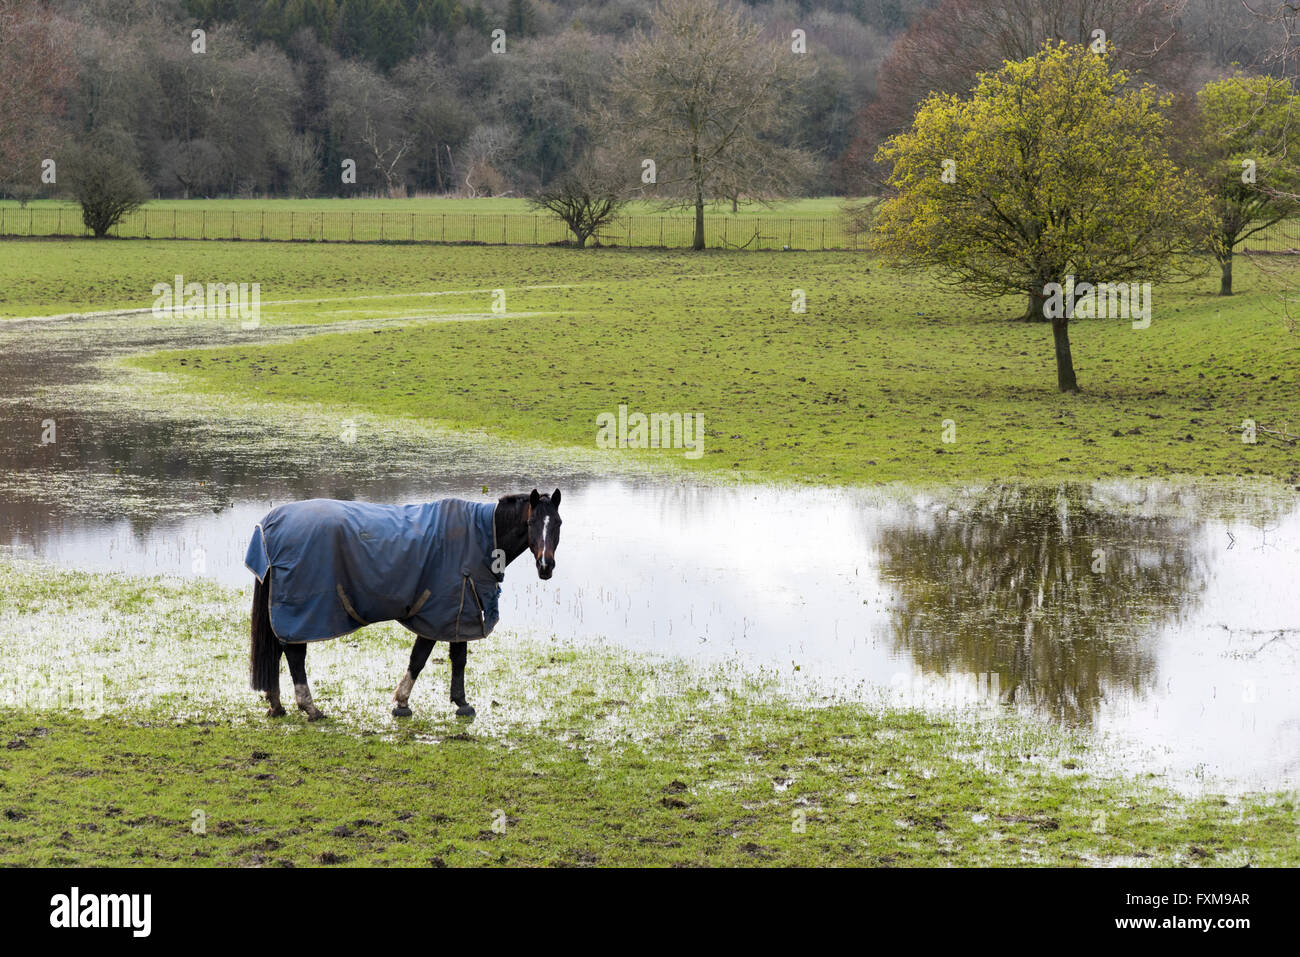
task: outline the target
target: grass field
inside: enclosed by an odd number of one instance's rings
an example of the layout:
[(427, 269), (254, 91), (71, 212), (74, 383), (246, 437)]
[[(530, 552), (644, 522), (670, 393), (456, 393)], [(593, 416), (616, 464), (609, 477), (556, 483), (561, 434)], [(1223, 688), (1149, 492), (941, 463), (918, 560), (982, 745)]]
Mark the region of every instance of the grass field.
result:
[[(424, 198), (390, 199), (369, 197), (352, 199), (236, 199), (154, 200), (128, 215), (112, 234), (120, 238), (319, 242), (437, 243), (504, 245), (557, 245), (572, 242), (572, 235), (558, 218), (533, 208), (521, 197), (469, 199)], [(864, 250), (867, 238), (853, 228), (845, 210), (861, 201), (836, 196), (745, 204), (733, 212), (729, 203), (712, 203), (706, 208), (705, 233), (708, 247), (759, 250)], [(690, 248), (693, 236), (693, 210), (644, 201), (630, 202), (592, 241), (601, 245), (643, 248)], [(35, 200), (22, 207), (16, 201), (0, 199), (0, 236), (46, 237), (86, 235), (77, 204), (60, 200)], [(1287, 220), (1252, 236), (1238, 252), (1289, 253), (1300, 251), (1300, 221)]]
[[(130, 650), (140, 672), (112, 678), (104, 714), (87, 716), (34, 703), (0, 709), (3, 864), (932, 864), (1295, 864), (1295, 795), (1186, 796), (1109, 764), (1103, 742), (1011, 714), (953, 716), (800, 697), (756, 678), (555, 640), (485, 642), (470, 663), (481, 718), (466, 726), (444, 706), (445, 661), (417, 686), (415, 718), (352, 720), (344, 708), (326, 725), (267, 721), (242, 679), (248, 598), (212, 583), (95, 575), (0, 560), (0, 612), (39, 653), (6, 661), (6, 691), (22, 696), (21, 674), (48, 674), (54, 636), (94, 636), (108, 655)], [(330, 332), (272, 345), (231, 319), (228, 345), (131, 358), (131, 369), (165, 376), (183, 400), (218, 414), (240, 400), (423, 423), (593, 453), (596, 415), (618, 408), (703, 414), (705, 456), (694, 462), (675, 450), (606, 451), (611, 472), (629, 455), (668, 463), (685, 476), (911, 485), (1147, 475), (1269, 476), (1300, 485), (1297, 448), (1268, 439), (1242, 444), (1243, 418), (1296, 431), (1300, 346), (1261, 273), (1238, 267), (1239, 296), (1219, 299), (1212, 273), (1195, 283), (1156, 287), (1151, 327), (1137, 331), (1122, 321), (1078, 321), (1071, 332), (1083, 395), (1057, 393), (1048, 327), (1012, 321), (1022, 301), (973, 302), (929, 275), (900, 275), (864, 255), (154, 241), (6, 241), (0, 261), (0, 316), (150, 308), (155, 282), (260, 282), (263, 327), (330, 325)], [(320, 703), (347, 700), (331, 658), (377, 662), (360, 699), (382, 708), (410, 644), (372, 628), (315, 653)], [(495, 289), (505, 289), (505, 315), (491, 312)], [(794, 290), (806, 293), (807, 313), (791, 312)]]
[[(1243, 420), (1295, 430), (1300, 343), (1276, 307), (1275, 294), (1252, 269), (1239, 269), (1239, 295), (1224, 300), (1211, 292), (1213, 279), (1156, 288), (1151, 327), (1134, 331), (1126, 321), (1077, 321), (1071, 334), (1082, 396), (1057, 394), (1049, 329), (1008, 319), (1022, 308), (1017, 300), (974, 302), (927, 275), (902, 275), (855, 254), (631, 252), (528, 249), (81, 242), (10, 242), (0, 272), (4, 316), (150, 306), (152, 285), (179, 273), (195, 281), (259, 281), (266, 324), (470, 316), (495, 321), (413, 324), (376, 333), (323, 335), (290, 344), (258, 345), (232, 325), (228, 348), (168, 353), (140, 360), (142, 368), (177, 375), (195, 393), (336, 406), (344, 416), (358, 412), (407, 417), (561, 447), (593, 449), (596, 416), (625, 404), (633, 411), (698, 412), (706, 421), (705, 455), (696, 462), (670, 450), (623, 450), (607, 454), (665, 457), (683, 468), (821, 482), (960, 481), (1004, 477), (1043, 479), (1157, 475), (1267, 475), (1296, 482), (1297, 449), (1265, 438), (1252, 445), (1240, 441)], [(492, 317), (492, 289), (505, 289), (507, 315)], [(807, 294), (807, 313), (790, 311), (796, 288)], [(955, 443), (942, 441), (945, 419), (955, 424)]]
[[(1245, 445), (1239, 434), (1244, 420), (1295, 430), (1300, 347), (1259, 275), (1239, 269), (1240, 294), (1225, 300), (1212, 293), (1213, 279), (1156, 288), (1151, 327), (1134, 331), (1126, 321), (1074, 322), (1072, 337), (1082, 396), (1057, 394), (1049, 329), (1007, 319), (1022, 309), (1020, 301), (974, 302), (927, 275), (901, 275), (854, 254), (707, 253), (233, 244), (14, 242), (0, 271), (5, 315), (150, 306), (152, 284), (180, 273), (193, 280), (260, 281), (264, 323), (335, 321), (388, 316), (473, 316), (494, 322), (421, 323), (358, 335), (336, 333), (289, 344), (259, 345), (233, 327), (229, 348), (163, 354), (139, 361), (142, 368), (179, 376), (192, 393), (332, 405), (345, 417), (358, 412), (407, 417), (561, 447), (593, 449), (598, 415), (626, 404), (631, 411), (701, 413), (706, 419), (705, 455), (696, 462), (667, 449), (607, 453), (667, 458), (684, 469), (834, 483), (941, 482), (1013, 477), (1040, 479), (1157, 475), (1265, 475), (1296, 481), (1297, 448), (1265, 439)], [(507, 316), (495, 320), (490, 311), (493, 288), (505, 289)], [(796, 288), (807, 294), (807, 313), (790, 311)], [(943, 442), (945, 420), (954, 423), (956, 442)]]
[[(299, 714), (268, 721), (255, 694), (241, 693), (247, 596), (207, 582), (85, 574), (0, 561), (0, 612), (23, 633), (90, 633), (114, 655), (129, 631), (133, 667), (113, 673), (101, 716), (68, 709), (1, 709), (0, 863), (7, 865), (690, 865), (972, 865), (1136, 863), (1240, 866), (1295, 863), (1294, 796), (1188, 797), (1118, 773), (1088, 740), (1003, 714), (956, 722), (919, 712), (787, 697), (733, 674), (560, 642), (524, 642), (506, 632), (473, 649), (471, 679), (481, 718), (465, 724), (445, 705), (446, 663), (436, 659), (415, 689), (413, 719), (351, 722), (345, 716), (309, 726)], [(409, 642), (374, 627), (325, 651), (352, 665), (369, 658), (385, 663), (360, 697), (382, 708)], [(340, 695), (316, 651), (317, 699), (328, 711)], [(215, 683), (236, 702), (224, 709), (194, 687)], [(69, 658), (47, 676), (55, 685), (79, 667)]]
[[(523, 198), (475, 200), (421, 199), (403, 200), (269, 200), (161, 201), (128, 213), (112, 231), (114, 237), (254, 241), (427, 243), (510, 245), (554, 245), (572, 242), (572, 233), (557, 216), (531, 208)], [(705, 233), (709, 247), (760, 249), (850, 249), (860, 247), (862, 238), (851, 230), (838, 200), (832, 198), (742, 206), (734, 215), (727, 204), (711, 206), (706, 214)], [(593, 236), (592, 244), (629, 247), (689, 248), (693, 238), (693, 212), (646, 202), (634, 202)], [(85, 233), (78, 206), (45, 201), (22, 208), (0, 204), (0, 235), (46, 236), (80, 236)]]
[[(329, 211), (446, 213), (494, 215), (532, 213), (532, 209), (524, 197), (491, 197), (467, 199), (433, 197), (397, 199), (365, 198), (280, 199), (276, 198), (244, 199), (155, 199), (148, 202), (148, 209), (193, 211), (197, 210), (232, 211), (263, 210), (317, 212)], [(741, 203), (735, 216), (797, 217), (839, 216), (846, 202), (844, 198), (831, 196), (780, 201), (766, 205), (757, 202)], [(627, 204), (628, 211), (637, 215), (674, 215), (693, 218), (693, 210), (665, 207), (656, 203), (638, 201)], [(76, 202), (64, 200), (34, 200), (26, 205), (37, 210), (61, 208), (80, 211)], [(730, 203), (711, 203), (706, 210), (708, 215), (732, 215)], [(17, 209), (21, 206), (16, 200), (0, 199), (0, 208)]]

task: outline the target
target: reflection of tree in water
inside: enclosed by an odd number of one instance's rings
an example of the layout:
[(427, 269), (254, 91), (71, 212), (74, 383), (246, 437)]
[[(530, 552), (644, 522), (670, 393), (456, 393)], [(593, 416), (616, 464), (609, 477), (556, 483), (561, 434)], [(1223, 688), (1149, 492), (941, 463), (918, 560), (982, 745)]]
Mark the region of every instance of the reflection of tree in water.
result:
[[(1088, 724), (1106, 694), (1140, 694), (1155, 675), (1153, 639), (1157, 626), (1179, 616), (1186, 601), (1206, 586), (1205, 572), (1185, 522), (1111, 514), (1088, 503), (1087, 485), (1061, 487), (1012, 487), (995, 490), (976, 507), (933, 517), (920, 525), (887, 528), (879, 536), (882, 577), (897, 588), (892, 637), (926, 672), (996, 674), (1003, 701), (1027, 702), (1067, 723)], [(1104, 551), (1104, 571), (1094, 571), (1098, 548)]]

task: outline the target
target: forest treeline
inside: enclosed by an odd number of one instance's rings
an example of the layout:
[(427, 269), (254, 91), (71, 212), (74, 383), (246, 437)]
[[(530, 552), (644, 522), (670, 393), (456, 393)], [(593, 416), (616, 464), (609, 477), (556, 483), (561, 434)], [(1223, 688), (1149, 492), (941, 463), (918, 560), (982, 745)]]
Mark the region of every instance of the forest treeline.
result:
[[(5, 51), (37, 39), (50, 50), (26, 94), (16, 78), (8, 94), (18, 119), (0, 145), (0, 189), (19, 198), (54, 194), (58, 186), (41, 181), (41, 161), (80, 142), (108, 143), (134, 163), (154, 196), (526, 195), (561, 178), (601, 139), (600, 112), (609, 100), (620, 50), (649, 27), (653, 4), (636, 0), (0, 0), (0, 67), (6, 69)], [(1260, 19), (1228, 0), (1006, 0), (776, 0), (740, 4), (770, 40), (787, 42), (800, 30), (806, 39), (806, 63), (780, 128), (767, 133), (809, 158), (789, 188), (798, 195), (855, 194), (870, 190), (878, 144), (904, 127), (928, 92), (968, 90), (976, 73), (1033, 53), (1046, 37), (1080, 42), (1102, 29), (1133, 75), (1176, 91), (1190, 91), (1236, 64), (1264, 71), (1271, 35)], [(355, 163), (355, 183), (342, 175), (348, 159)], [(24, 105), (45, 119), (23, 118)]]

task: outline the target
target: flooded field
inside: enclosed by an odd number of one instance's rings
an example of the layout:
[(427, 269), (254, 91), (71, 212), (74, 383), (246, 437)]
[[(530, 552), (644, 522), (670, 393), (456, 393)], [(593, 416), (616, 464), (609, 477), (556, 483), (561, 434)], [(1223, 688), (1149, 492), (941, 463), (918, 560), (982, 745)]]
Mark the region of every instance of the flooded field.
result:
[[(603, 474), (588, 461), (540, 459), (534, 451), (494, 449), (481, 440), (385, 434), (331, 421), (251, 418), (247, 410), (158, 407), (119, 387), (118, 373), (96, 371), (94, 361), (143, 349), (205, 342), (202, 327), (104, 319), (0, 327), (0, 378), (6, 384), (0, 418), (0, 541), (7, 555), (78, 569), (203, 578), (245, 588), (252, 580), (241, 564), (251, 527), (272, 504), (315, 496), (406, 502), (453, 496), (482, 500), (534, 486), (563, 488), (565, 528), (555, 579), (543, 584), (525, 562), (507, 571), (497, 643), (521, 635), (619, 647), (708, 665), (733, 664), (777, 677), (788, 694), (811, 693), (949, 711), (1006, 706), (1119, 742), (1126, 763), (1192, 778), (1224, 778), (1244, 786), (1291, 787), (1300, 777), (1300, 700), (1292, 693), (1300, 673), (1300, 500), (1278, 486), (1135, 482), (878, 491), (690, 484), (649, 476)], [(321, 668), (364, 664), (354, 649)]]

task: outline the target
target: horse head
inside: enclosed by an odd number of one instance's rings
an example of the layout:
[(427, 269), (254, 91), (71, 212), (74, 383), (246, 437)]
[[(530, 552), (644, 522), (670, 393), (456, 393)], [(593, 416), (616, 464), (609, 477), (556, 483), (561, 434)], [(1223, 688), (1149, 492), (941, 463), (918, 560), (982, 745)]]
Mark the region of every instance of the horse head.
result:
[(559, 542), (561, 522), (559, 511), (561, 493), (558, 488), (549, 495), (541, 495), (536, 488), (529, 494), (529, 505), (527, 521), (528, 549), (533, 554), (539, 578), (545, 580), (551, 579), (555, 566), (555, 552)]

